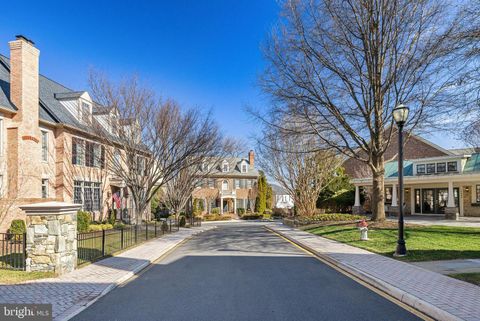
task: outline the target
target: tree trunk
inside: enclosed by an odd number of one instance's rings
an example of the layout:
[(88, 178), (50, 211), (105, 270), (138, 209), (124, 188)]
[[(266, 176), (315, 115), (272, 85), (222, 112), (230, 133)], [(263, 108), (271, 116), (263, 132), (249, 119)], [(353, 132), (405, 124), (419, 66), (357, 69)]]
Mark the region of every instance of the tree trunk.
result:
[(372, 170), (373, 176), (373, 184), (371, 204), (372, 216), (373, 221), (381, 221), (385, 220), (384, 192), (384, 160), (383, 155), (379, 157), (373, 157), (373, 166)]

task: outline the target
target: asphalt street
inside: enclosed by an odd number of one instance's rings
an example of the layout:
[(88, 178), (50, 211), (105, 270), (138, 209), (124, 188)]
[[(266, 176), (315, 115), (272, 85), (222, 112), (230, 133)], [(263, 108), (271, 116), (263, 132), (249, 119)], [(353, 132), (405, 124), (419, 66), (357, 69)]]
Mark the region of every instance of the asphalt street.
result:
[(134, 279), (111, 292), (74, 318), (74, 320), (166, 320), (170, 321), (183, 320), (318, 320), (389, 320), (420, 320), (415, 315), (358, 283), (257, 224), (238, 224), (221, 224), (218, 228), (198, 235), (183, 244)]

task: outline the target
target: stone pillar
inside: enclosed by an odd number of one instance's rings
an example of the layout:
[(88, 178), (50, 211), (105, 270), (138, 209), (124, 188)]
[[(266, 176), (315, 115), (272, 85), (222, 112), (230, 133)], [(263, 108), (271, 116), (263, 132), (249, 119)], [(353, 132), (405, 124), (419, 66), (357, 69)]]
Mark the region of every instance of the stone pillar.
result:
[(224, 215), (223, 214), (223, 197), (221, 197), (220, 200), (220, 214)]
[(361, 214), (363, 213), (363, 209), (361, 205), (360, 198), (360, 193), (359, 186), (356, 185), (355, 188), (355, 200), (354, 205), (352, 209), (352, 214)]
[(457, 207), (455, 205), (454, 193), (453, 182), (449, 180), (448, 185), (448, 195), (447, 206), (445, 209), (445, 218), (448, 219), (457, 220), (459, 216), (459, 212)]
[(232, 199), (234, 200), (234, 214), (237, 214), (237, 202), (236, 198)]
[(26, 271), (51, 271), (58, 275), (72, 271), (76, 268), (77, 262), (77, 212), (82, 206), (78, 204), (74, 204), (58, 202), (47, 202), (20, 206), (20, 208), (26, 212), (27, 237), (26, 248)]

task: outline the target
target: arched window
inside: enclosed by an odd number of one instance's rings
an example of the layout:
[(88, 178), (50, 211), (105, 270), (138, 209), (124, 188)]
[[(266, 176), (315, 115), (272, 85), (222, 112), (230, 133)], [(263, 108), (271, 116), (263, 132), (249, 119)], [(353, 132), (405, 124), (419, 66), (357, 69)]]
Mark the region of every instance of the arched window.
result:
[(228, 190), (228, 182), (227, 180), (223, 180), (222, 185), (222, 190)]

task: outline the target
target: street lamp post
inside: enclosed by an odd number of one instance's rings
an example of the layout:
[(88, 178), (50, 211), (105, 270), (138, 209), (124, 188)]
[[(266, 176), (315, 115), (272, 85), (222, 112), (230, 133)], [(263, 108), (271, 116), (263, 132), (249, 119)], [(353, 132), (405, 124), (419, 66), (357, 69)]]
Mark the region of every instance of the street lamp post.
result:
[(404, 202), (403, 171), (403, 128), (408, 118), (409, 110), (407, 106), (403, 105), (399, 105), (393, 109), (393, 117), (397, 125), (398, 129), (398, 146), (399, 150), (398, 155), (398, 174), (399, 196), (399, 200), (398, 233), (398, 238), (396, 250), (394, 256), (405, 256), (407, 251), (406, 248), (404, 236), (404, 210), (403, 206)]

